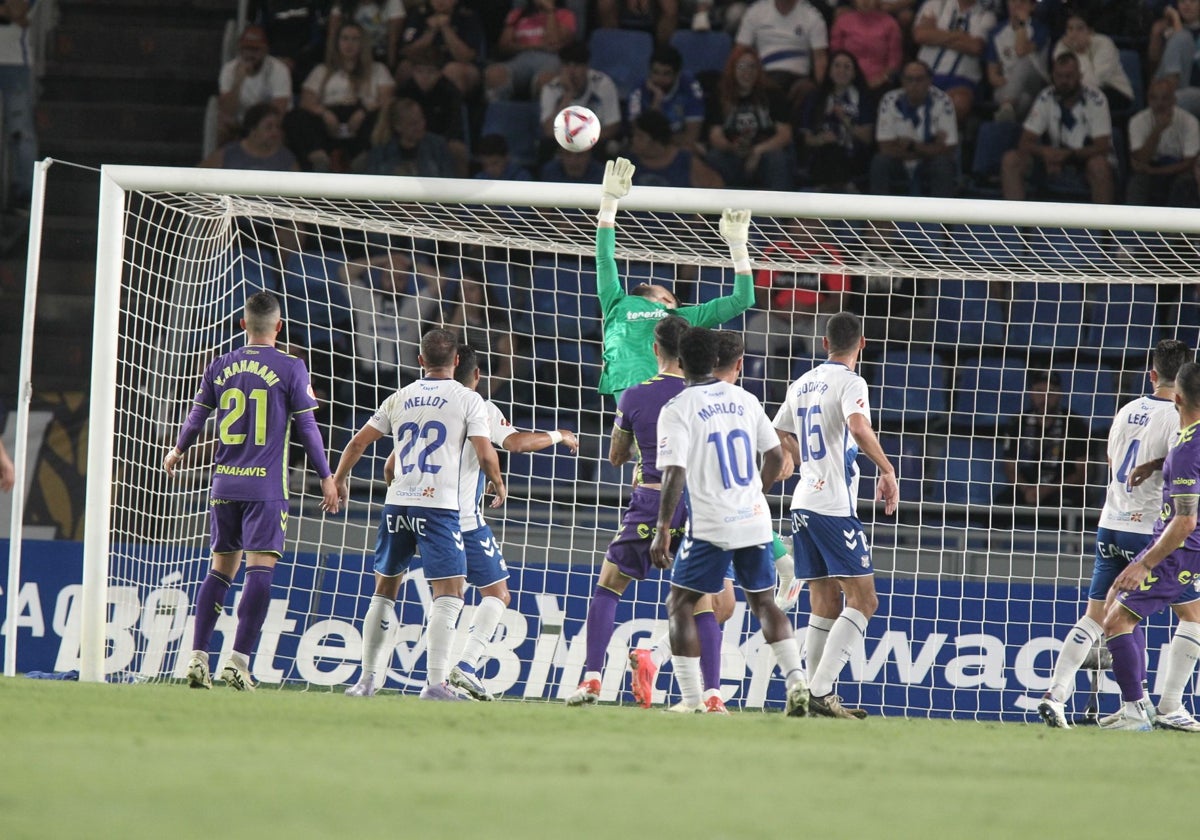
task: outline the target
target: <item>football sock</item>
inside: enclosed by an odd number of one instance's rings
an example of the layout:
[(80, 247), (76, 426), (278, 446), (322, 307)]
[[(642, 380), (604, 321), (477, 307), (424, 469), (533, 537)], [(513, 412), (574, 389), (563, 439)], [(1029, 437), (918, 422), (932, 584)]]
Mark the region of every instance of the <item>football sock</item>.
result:
[(477, 666), (488, 643), (490, 643), (505, 609), (504, 603), (500, 598), (489, 596), (483, 598), (475, 609), (465, 645), (460, 658), (461, 662), (474, 670)]
[(795, 638), (789, 638), (770, 644), (774, 653), (781, 672), (785, 675), (785, 686), (789, 689), (799, 681), (804, 679), (799, 648)]
[(208, 651), (217, 619), (223, 611), (224, 602), (232, 581), (224, 575), (214, 570), (210, 570), (203, 583), (197, 596), (193, 642), (193, 649), (199, 651)]
[(1113, 662), (1112, 669), (1117, 682), (1120, 687), (1122, 699), (1128, 703), (1134, 703), (1141, 699), (1143, 695), (1139, 663), (1144, 660), (1145, 654), (1144, 644), (1139, 646), (1137, 637), (1131, 632), (1107, 638), (1107, 646), (1112, 656)]
[(810, 677), (808, 685), (813, 696), (823, 697), (831, 693), (834, 685), (842, 669), (855, 647), (862, 644), (868, 620), (860, 610), (846, 606), (830, 631), (826, 646), (827, 650), (822, 653), (820, 663)]
[(1167, 713), (1179, 709), (1182, 705), (1183, 690), (1193, 677), (1200, 648), (1200, 622), (1180, 621), (1175, 630), (1168, 650), (1162, 690), (1158, 707), (1160, 712)]
[(651, 657), (656, 667), (660, 668), (672, 658), (672, 651), (669, 634), (669, 626), (663, 630), (661, 635), (652, 641), (651, 650)]
[(233, 649), (242, 654), (248, 659), (255, 649), (270, 603), (270, 590), (274, 567), (256, 566), (246, 568), (243, 589), (237, 612), (238, 620)]
[(701, 683), (702, 679), (700, 661), (700, 657), (687, 657), (680, 655), (675, 655), (673, 663), (673, 668), (676, 680), (679, 686), (683, 702), (689, 706), (698, 706), (702, 701), (702, 692)]
[(384, 642), (394, 616), (394, 601), (377, 594), (372, 596), (368, 609), (363, 620), (363, 640), (362, 677), (371, 676), (380, 686), (385, 680), (385, 673), (388, 663), (379, 659)]
[(720, 688), (720, 678), (722, 635), (714, 613), (710, 611), (700, 613), (695, 615), (695, 621), (701, 649), (700, 662), (703, 681), (703, 687), (707, 690)]
[(1048, 694), (1054, 702), (1064, 703), (1071, 696), (1075, 681), (1075, 676), (1089, 652), (1103, 636), (1103, 630), (1099, 623), (1085, 615), (1069, 631), (1056, 661)]
[(586, 620), (586, 646), (585, 669), (590, 672), (600, 672), (603, 667), (607, 649), (613, 635), (616, 609), (620, 596), (611, 590), (597, 586), (589, 605)]
[(805, 633), (803, 657), (806, 673), (811, 677), (816, 671), (822, 658), (829, 634), (837, 619), (814, 615), (810, 615), (808, 625)]
[(428, 623), (426, 657), (427, 663), (427, 681), (429, 685), (437, 685), (446, 681), (449, 669), (450, 652), (455, 633), (455, 627), (463, 605), (462, 598), (447, 595), (435, 598), (429, 613)]

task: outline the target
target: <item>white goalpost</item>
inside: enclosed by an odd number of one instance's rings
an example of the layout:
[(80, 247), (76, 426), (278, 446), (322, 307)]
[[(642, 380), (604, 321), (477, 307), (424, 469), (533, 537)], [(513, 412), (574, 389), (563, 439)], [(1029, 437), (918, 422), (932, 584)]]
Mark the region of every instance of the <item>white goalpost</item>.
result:
[[(582, 441), (577, 457), (557, 449), (503, 457), (511, 496), (503, 509), (486, 514), (507, 559), (513, 596), (481, 671), (489, 688), (509, 698), (557, 700), (573, 690), (583, 672), (584, 618), (603, 555), (628, 496), (632, 470), (606, 463), (614, 402), (597, 394), (602, 347), (593, 257), (598, 186), (109, 166), (102, 169), (79, 666), (82, 679), (174, 679), (187, 668), (196, 591), (208, 567), (209, 428), (173, 482), (160, 469), (208, 361), (242, 343), (235, 324), (245, 297), (262, 288), (281, 297), (288, 346), (306, 358), (322, 406), (317, 415), (332, 461), (389, 390), (416, 375), (416, 342), (425, 327), (456, 328), (484, 357), (484, 390), (521, 430), (573, 429)], [(856, 277), (842, 305), (863, 313), (869, 343), (860, 370), (870, 385), (874, 425), (900, 476), (901, 510), (890, 518), (870, 498), (875, 469), (864, 459), (859, 511), (871, 539), (881, 604), (838, 689), (848, 704), (889, 715), (1022, 720), (1037, 706), (1061, 638), (1083, 608), (1106, 472), (1103, 441), (1116, 406), (1146, 390), (1147, 355), (1160, 337), (1200, 338), (1197, 212), (1153, 208), (634, 187), (617, 214), (616, 250), (623, 283), (663, 282), (691, 303), (731, 292), (733, 273), (716, 225), (726, 206), (752, 210), (751, 258), (779, 284), (806, 288), (819, 273)], [(383, 441), (355, 470), (348, 512), (330, 517), (319, 511), (320, 492), (301, 450), (293, 457), (288, 541), (251, 671), (262, 683), (339, 689), (357, 679), (387, 447)], [(1001, 504), (1005, 428), (1023, 410), (1029, 371), (1054, 371), (1084, 439), (1064, 442), (1058, 457), (1082, 459), (1087, 480), (1061, 502)], [(768, 351), (747, 354), (743, 384), (774, 413), (782, 387), (821, 357), (813, 319), (753, 312), (726, 327), (761, 332)], [(741, 598), (724, 630), (723, 693), (741, 709), (781, 706), (784, 687)], [(620, 604), (601, 698), (630, 703), (625, 654), (665, 626), (665, 583), (653, 579), (630, 587)], [(424, 680), (423, 613), (430, 595), (418, 565), (403, 585), (388, 649), (387, 688), (415, 691)], [(218, 620), (215, 642), (232, 647), (236, 594)], [(1149, 628), (1152, 672), (1169, 632), (1162, 615)], [(784, 534), (792, 480), (769, 497)], [(476, 599), (469, 591), (458, 631), (461, 646)], [(801, 635), (807, 620), (807, 595), (792, 616)], [(662, 700), (675, 694), (665, 673), (656, 686)]]

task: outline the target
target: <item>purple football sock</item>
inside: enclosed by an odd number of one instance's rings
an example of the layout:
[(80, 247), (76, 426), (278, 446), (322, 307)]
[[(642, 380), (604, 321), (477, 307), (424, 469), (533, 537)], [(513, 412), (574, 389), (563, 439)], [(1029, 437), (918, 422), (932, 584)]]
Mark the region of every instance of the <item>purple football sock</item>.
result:
[(1147, 681), (1147, 666), (1145, 653), (1147, 649), (1147, 644), (1144, 626), (1139, 623), (1134, 628), (1131, 634), (1135, 639), (1141, 652), (1140, 658), (1138, 660), (1139, 667), (1138, 674), (1139, 683), (1145, 686)]
[(597, 585), (589, 606), (586, 621), (587, 640), (585, 666), (586, 671), (601, 671), (603, 667), (607, 648), (614, 631), (616, 610), (620, 595), (610, 590)]
[(257, 644), (270, 602), (270, 590), (273, 571), (271, 567), (260, 566), (247, 568), (243, 590), (238, 610), (238, 620), (233, 649), (249, 658)]
[(1121, 690), (1122, 700), (1129, 702), (1135, 702), (1143, 698), (1142, 681), (1143, 665), (1145, 658), (1144, 633), (1140, 643), (1136, 633), (1127, 633), (1107, 639), (1107, 646), (1112, 656), (1113, 663), (1112, 667), (1115, 678)]
[(225, 599), (231, 584), (231, 580), (215, 570), (210, 570), (204, 580), (197, 596), (193, 640), (193, 650), (208, 650), (217, 619), (222, 612)]
[(720, 688), (721, 647), (722, 636), (720, 627), (713, 612), (704, 612), (695, 615), (695, 621), (701, 649), (700, 661), (704, 691)]

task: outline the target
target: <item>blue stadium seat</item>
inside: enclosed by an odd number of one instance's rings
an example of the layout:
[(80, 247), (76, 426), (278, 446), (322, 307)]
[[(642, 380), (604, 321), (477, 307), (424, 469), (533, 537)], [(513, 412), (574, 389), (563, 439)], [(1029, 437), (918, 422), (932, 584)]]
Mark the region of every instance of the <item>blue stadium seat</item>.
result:
[[(925, 494), (923, 490), (927, 465), (922, 453), (922, 437), (915, 435), (892, 434), (885, 431), (878, 436), (881, 446), (895, 468), (902, 502), (918, 503), (924, 500)], [(859, 500), (874, 501), (878, 469), (864, 456), (859, 458), (860, 478), (858, 492)]]
[(1082, 283), (1021, 281), (1014, 284), (1013, 297), (1009, 317), (1010, 327), (1007, 341), (1010, 346), (1069, 351), (1077, 348), (1084, 319), (1083, 288)]
[(339, 273), (345, 262), (340, 253), (303, 252), (290, 254), (283, 269), (283, 319), (289, 324), (291, 340), (309, 347), (329, 347), (341, 343), (351, 326), (349, 299), (345, 284), (339, 279)]
[(532, 275), (533, 303), (533, 333), (540, 339), (562, 338), (576, 340), (584, 336), (598, 336), (601, 331), (599, 301), (595, 291), (596, 285), (595, 272), (589, 261), (580, 261), (576, 258), (563, 256), (553, 264), (539, 264), (534, 266)]
[(997, 455), (997, 446), (995, 438), (951, 436), (948, 440), (945, 464), (945, 481), (935, 484), (934, 499), (951, 504), (991, 505), (998, 485), (1004, 482), (1002, 470)]
[(590, 63), (591, 68), (605, 73), (610, 76), (616, 85), (621, 102), (625, 104), (631, 92), (647, 77), (653, 46), (653, 38), (648, 32), (609, 28), (598, 28), (591, 33), (588, 42), (591, 56)]
[(1143, 75), (1141, 56), (1137, 50), (1131, 49), (1119, 49), (1119, 61), (1131, 81), (1133, 89), (1133, 100), (1129, 110), (1130, 113), (1136, 113), (1145, 108), (1145, 91), (1146, 85)]
[(1155, 343), (1157, 332), (1155, 325), (1157, 320), (1156, 287), (1144, 284), (1110, 284), (1099, 288), (1097, 299), (1093, 303), (1088, 325), (1084, 332), (1082, 346), (1098, 351), (1102, 358), (1114, 359), (1147, 354)]
[(677, 281), (676, 276), (676, 269), (673, 264), (663, 263), (630, 262), (623, 264), (618, 261), (618, 275), (624, 279), (627, 290), (641, 283), (664, 285), (669, 289), (674, 290)]
[(871, 396), (872, 403), (879, 406), (879, 422), (882, 427), (913, 422), (929, 423), (943, 417), (949, 409), (949, 398), (946, 369), (933, 354), (911, 351), (885, 351), (880, 365), (876, 366), (878, 381)]
[(675, 31), (671, 37), (670, 43), (681, 53), (683, 60), (683, 70), (696, 77), (703, 73), (721, 73), (732, 49), (732, 37), (724, 31), (696, 31), (680, 29)]
[(991, 198), (1001, 198), (1001, 190), (999, 182), (1001, 163), (1004, 153), (1015, 147), (1020, 134), (1020, 124), (1015, 122), (1000, 122), (991, 121), (980, 123), (971, 168), (971, 173), (966, 192), (970, 197)]
[(1006, 343), (1006, 326), (998, 302), (989, 297), (987, 280), (941, 280), (938, 285), (937, 296), (934, 300), (934, 342), (941, 346), (959, 348), (992, 345), (1000, 346)]
[(540, 108), (538, 102), (510, 101), (502, 100), (488, 103), (483, 121), (481, 136), (489, 134), (500, 134), (506, 139), (512, 159), (527, 167), (532, 167), (536, 163), (539, 138), (541, 137)]
[(1024, 409), (1027, 365), (1023, 360), (1009, 360), (1003, 357), (983, 356), (977, 363), (961, 367), (956, 387), (951, 422), (952, 428), (958, 429), (993, 430), (1010, 418), (1019, 415)]
[(954, 231), (963, 235), (955, 235), (954, 240), (963, 257), (975, 263), (1014, 263), (1020, 260), (1028, 251), (1025, 241), (1015, 227), (1004, 225), (969, 225), (955, 226)]
[(1106, 433), (1119, 406), (1123, 401), (1118, 391), (1120, 381), (1114, 371), (1103, 366), (1079, 363), (1074, 366), (1057, 368), (1061, 378), (1065, 402), (1070, 411), (1088, 422), (1095, 434)]

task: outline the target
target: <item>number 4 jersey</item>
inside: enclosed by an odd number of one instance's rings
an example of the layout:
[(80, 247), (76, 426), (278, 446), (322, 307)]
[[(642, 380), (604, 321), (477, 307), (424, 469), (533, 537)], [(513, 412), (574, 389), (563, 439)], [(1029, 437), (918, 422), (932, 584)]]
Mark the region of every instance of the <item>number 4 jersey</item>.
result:
[(793, 495), (792, 509), (834, 516), (855, 516), (859, 473), (856, 462), (858, 447), (850, 433), (847, 421), (852, 414), (862, 414), (870, 421), (867, 385), (862, 377), (839, 362), (826, 362), (815, 367), (789, 386), (786, 399), (774, 419), (775, 428), (796, 436), (800, 452), (800, 478)]
[(1099, 522), (1100, 527), (1135, 533), (1151, 533), (1162, 503), (1163, 472), (1158, 471), (1136, 488), (1127, 488), (1129, 473), (1139, 464), (1163, 458), (1174, 444), (1179, 430), (1179, 419), (1173, 400), (1146, 395), (1129, 402), (1117, 412), (1108, 436), (1107, 453), (1111, 469), (1105, 504)]
[(454, 380), (425, 378), (409, 384), (386, 399), (367, 423), (394, 440), (396, 458), (395, 477), (387, 490), (386, 504), (460, 510), (462, 454), (470, 436), (490, 437), (489, 422), (482, 397)]

